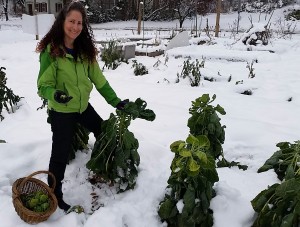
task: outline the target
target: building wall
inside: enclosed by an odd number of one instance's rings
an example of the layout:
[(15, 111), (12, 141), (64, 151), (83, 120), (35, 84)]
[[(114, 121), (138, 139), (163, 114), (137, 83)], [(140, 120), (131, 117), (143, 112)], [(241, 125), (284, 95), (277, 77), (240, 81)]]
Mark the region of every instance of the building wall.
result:
[[(38, 14), (54, 14), (55, 16), (60, 12), (56, 10), (58, 9), (56, 4), (61, 4), (62, 7), (63, 5), (63, 0), (36, 0), (36, 4), (39, 4), (39, 9), (37, 13)], [(27, 14), (32, 15), (34, 14), (34, 5), (33, 7), (34, 1), (32, 0), (27, 0), (26, 3), (26, 9), (25, 9)], [(45, 7), (42, 7), (43, 6)]]

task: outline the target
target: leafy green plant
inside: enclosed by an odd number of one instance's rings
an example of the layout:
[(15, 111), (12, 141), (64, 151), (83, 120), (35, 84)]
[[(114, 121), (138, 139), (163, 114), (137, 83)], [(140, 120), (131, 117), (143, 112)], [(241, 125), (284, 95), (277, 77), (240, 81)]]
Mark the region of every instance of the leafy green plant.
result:
[(102, 132), (97, 139), (92, 152), (91, 157), (86, 166), (97, 175), (94, 177), (101, 176), (106, 182), (111, 182), (117, 185), (118, 192), (122, 192), (134, 188), (138, 172), (137, 168), (140, 162), (140, 158), (138, 151), (139, 144), (133, 133), (128, 130), (131, 120), (138, 118), (149, 121), (153, 121), (155, 118), (155, 114), (151, 109), (146, 109), (147, 103), (139, 98), (134, 102), (129, 102), (125, 105), (124, 110), (116, 110), (116, 114), (111, 113), (110, 117), (102, 123)]
[[(19, 96), (14, 94), (13, 91), (6, 86), (6, 80), (7, 82), (6, 73), (3, 71), (7, 69), (4, 67), (0, 67), (0, 120), (1, 122), (4, 118), (2, 114), (1, 115), (3, 107), (5, 107), (6, 111), (9, 112), (11, 108), (12, 113), (13, 111), (14, 113), (14, 108), (21, 99), (23, 97), (19, 97)], [(10, 107), (10, 109), (8, 108)]]
[(284, 183), (278, 184), (279, 183), (274, 184), (267, 189), (259, 193), (251, 202), (253, 209), (257, 212), (257, 216), (255, 221), (252, 227), (263, 227), (267, 226), (278, 227), (298, 227), (300, 224), (300, 177), (296, 178), (292, 178), (283, 182)]
[(124, 59), (122, 55), (122, 51), (121, 47), (118, 47), (117, 43), (115, 40), (111, 40), (106, 44), (101, 52), (101, 60), (104, 61), (105, 65), (104, 63), (103, 70), (106, 66), (109, 70), (110, 68), (114, 70), (115, 69), (119, 66), (121, 62), (124, 62)]
[(300, 141), (297, 141), (293, 144), (292, 144), (288, 142), (281, 142), (275, 145), (281, 149), (277, 151), (264, 163), (264, 165), (258, 169), (259, 174), (261, 172), (267, 171), (273, 168), (277, 175), (280, 180), (288, 179), (292, 178), (296, 176), (300, 176)]
[(286, 20), (300, 20), (300, 10), (294, 10), (294, 11), (289, 13), (286, 17)]
[(225, 140), (225, 130), (226, 126), (222, 126), (220, 122), (221, 119), (219, 118), (218, 113), (222, 115), (226, 114), (225, 110), (218, 103), (217, 107), (210, 104), (217, 98), (215, 94), (210, 98), (209, 94), (204, 94), (192, 102), (192, 106), (189, 110), (189, 112), (192, 116), (188, 120), (188, 124), (187, 124), (190, 129), (190, 133), (195, 136), (200, 135), (206, 135), (210, 142), (210, 147), (208, 151), (216, 160), (219, 156), (223, 156), (223, 152), (222, 145)]
[(148, 70), (147, 70), (146, 66), (141, 63), (138, 63), (137, 60), (134, 60), (132, 61), (133, 63), (132, 67), (134, 68), (134, 73), (136, 76), (141, 75), (143, 75), (148, 74)]
[(253, 66), (254, 62), (257, 62), (257, 60), (252, 60), (252, 62), (251, 63), (247, 62), (246, 68), (248, 68), (249, 72), (248, 78), (254, 78), (255, 77), (254, 68)]
[(215, 193), (213, 189), (213, 184), (219, 180), (215, 165), (215, 159), (205, 150), (209, 149), (210, 142), (205, 135), (194, 136), (190, 134), (186, 140), (187, 141), (177, 141), (171, 144), (170, 147), (171, 151), (176, 153), (171, 165), (171, 175), (168, 180), (167, 192), (159, 208), (158, 213), (162, 221), (166, 221), (168, 226), (177, 227), (187, 227), (191, 226), (208, 227), (213, 225), (212, 210), (209, 208), (211, 200)]
[(209, 96), (209, 94), (204, 94), (192, 102), (192, 106), (189, 110), (189, 112), (192, 116), (188, 120), (188, 124), (187, 124), (190, 129), (190, 133), (196, 136), (199, 135), (206, 135), (210, 142), (210, 147), (207, 151), (215, 160), (218, 159), (217, 166), (220, 167), (229, 167), (236, 166), (240, 169), (246, 170), (249, 166), (242, 165), (238, 162), (231, 162), (227, 161), (224, 157), (222, 145), (225, 140), (225, 130), (226, 126), (222, 126), (220, 122), (221, 119), (219, 118), (218, 113), (222, 115), (226, 114), (225, 110), (219, 104), (216, 106), (210, 105), (216, 98), (216, 94), (213, 95), (212, 100)]
[(251, 202), (253, 208), (257, 213), (257, 217), (252, 227), (262, 227), (266, 226), (283, 227), (298, 227), (300, 224), (300, 170), (299, 166), (300, 158), (300, 141), (297, 141), (293, 144), (286, 142), (282, 142), (275, 145), (281, 149), (276, 151), (264, 164), (257, 172), (263, 172), (273, 168), (277, 174), (278, 178), (284, 181), (280, 184), (277, 183), (259, 193)]
[(197, 58), (195, 62), (190, 63), (189, 59), (185, 61), (184, 62), (183, 68), (181, 74), (177, 74), (177, 84), (180, 80), (180, 78), (184, 78), (182, 79), (188, 78), (192, 87), (197, 86), (201, 85), (200, 84), (201, 75), (200, 68), (204, 68), (204, 64), (205, 62), (206, 61), (202, 60), (201, 64)]
[(70, 154), (69, 155), (69, 161), (75, 158), (75, 155), (78, 150), (81, 150), (88, 149), (87, 145), (88, 143), (89, 138), (89, 134), (90, 132), (84, 127), (81, 124), (77, 123), (75, 131), (75, 134), (73, 138), (72, 145), (72, 150)]

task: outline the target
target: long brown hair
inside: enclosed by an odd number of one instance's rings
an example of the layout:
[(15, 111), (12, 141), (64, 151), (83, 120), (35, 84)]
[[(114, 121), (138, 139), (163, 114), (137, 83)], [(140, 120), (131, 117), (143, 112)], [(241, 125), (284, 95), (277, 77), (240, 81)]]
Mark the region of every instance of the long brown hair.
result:
[(81, 13), (82, 17), (82, 24), (83, 28), (79, 36), (75, 39), (74, 44), (74, 49), (78, 55), (84, 57), (90, 62), (96, 61), (97, 54), (98, 52), (96, 47), (92, 29), (88, 21), (86, 11), (82, 3), (78, 1), (72, 1), (67, 5), (65, 5), (58, 15), (50, 30), (42, 39), (37, 45), (36, 50), (39, 53), (45, 50), (48, 44), (50, 44), (50, 55), (53, 57), (61, 57), (65, 56), (65, 52), (63, 48), (64, 46), (64, 24), (66, 17), (70, 11), (75, 10)]

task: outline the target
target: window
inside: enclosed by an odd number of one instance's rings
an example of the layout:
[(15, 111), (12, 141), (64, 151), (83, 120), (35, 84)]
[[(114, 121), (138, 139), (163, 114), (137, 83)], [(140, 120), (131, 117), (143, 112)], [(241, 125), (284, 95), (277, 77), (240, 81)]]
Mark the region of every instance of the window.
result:
[(56, 12), (60, 12), (62, 8), (62, 3), (57, 3), (56, 2), (55, 7)]
[(47, 3), (36, 3), (35, 8), (37, 12), (47, 12)]

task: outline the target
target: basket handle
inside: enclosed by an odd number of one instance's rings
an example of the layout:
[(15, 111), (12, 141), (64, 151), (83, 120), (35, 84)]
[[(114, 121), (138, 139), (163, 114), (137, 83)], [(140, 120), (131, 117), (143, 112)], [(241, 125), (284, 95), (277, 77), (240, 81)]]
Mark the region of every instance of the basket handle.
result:
[(51, 172), (43, 170), (40, 171), (37, 171), (24, 178), (20, 184), (20, 186), (18, 187), (22, 188), (25, 183), (31, 178), (34, 176), (42, 173), (47, 174), (51, 177), (52, 177), (53, 181), (53, 184), (51, 188), (50, 188), (53, 193), (56, 186), (56, 181), (55, 177)]

